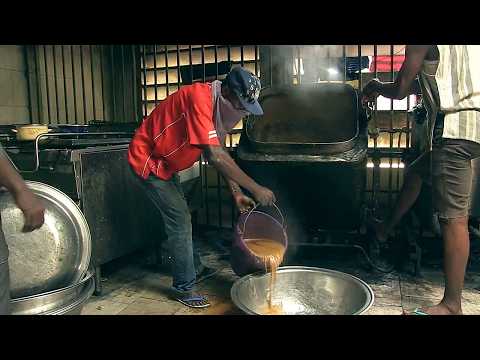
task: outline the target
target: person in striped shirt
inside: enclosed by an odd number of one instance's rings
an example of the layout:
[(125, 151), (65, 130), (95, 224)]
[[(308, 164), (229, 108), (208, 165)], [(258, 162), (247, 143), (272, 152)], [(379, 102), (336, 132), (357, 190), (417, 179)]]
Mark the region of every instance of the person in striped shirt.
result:
[(444, 259), (445, 289), (443, 299), (435, 306), (415, 309), (412, 314), (427, 315), (432, 314), (462, 314), (461, 297), (469, 251), (468, 216), (472, 182), (472, 160), (480, 156), (480, 45), (407, 45), (405, 51), (405, 60), (394, 82), (386, 83), (374, 80), (368, 83), (363, 90), (363, 98), (365, 102), (372, 101), (379, 95), (392, 99), (402, 99), (415, 91), (416, 78), (420, 86), (423, 100), (427, 113), (427, 129), (421, 150), (421, 155), (412, 163), (407, 172), (404, 185), (391, 216), (384, 222), (376, 225), (376, 235), (379, 240), (386, 240), (390, 232), (417, 199), (423, 181), (431, 183), (433, 194), (433, 207), (440, 221), (444, 247)]

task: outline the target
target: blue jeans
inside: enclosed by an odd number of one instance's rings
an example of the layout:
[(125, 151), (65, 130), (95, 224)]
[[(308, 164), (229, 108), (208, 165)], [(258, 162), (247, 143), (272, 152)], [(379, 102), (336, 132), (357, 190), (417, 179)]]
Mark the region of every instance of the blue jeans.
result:
[(1, 218), (0, 220), (0, 315), (6, 315), (10, 314), (10, 283), (9, 274), (8, 251), (8, 247), (5, 240), (4, 234), (1, 228)]
[(191, 217), (187, 202), (185, 198), (178, 174), (174, 174), (170, 180), (166, 181), (151, 174), (146, 180), (141, 179), (135, 173), (135, 177), (140, 181), (148, 196), (153, 202), (155, 206), (160, 212), (162, 216), (172, 263), (173, 288), (178, 291), (184, 292), (192, 290), (195, 284), (196, 276), (203, 268), (199, 255), (193, 246)]

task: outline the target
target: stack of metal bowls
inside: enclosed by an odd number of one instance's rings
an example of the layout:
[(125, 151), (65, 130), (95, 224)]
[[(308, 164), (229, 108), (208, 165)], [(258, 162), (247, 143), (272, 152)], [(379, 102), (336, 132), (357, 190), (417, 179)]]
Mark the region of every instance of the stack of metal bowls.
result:
[(80, 314), (81, 310), (94, 291), (94, 284), (93, 274), (89, 269), (91, 253), (91, 243), (90, 232), (86, 220), (78, 206), (65, 194), (57, 189), (42, 183), (27, 181), (27, 184), (34, 193), (41, 198), (46, 208), (44, 225), (39, 229), (30, 233), (23, 233), (24, 218), (22, 212), (16, 205), (11, 195), (7, 192), (0, 193), (0, 208), (3, 230), (10, 252), (9, 259), (11, 290), (11, 310), (14, 315)]
[[(311, 267), (293, 266), (286, 266), (278, 269), (272, 291), (272, 305), (276, 305), (278, 310), (270, 314), (283, 315), (358, 315), (366, 313), (374, 301), (374, 294), (371, 288), (363, 281), (349, 274), (331, 270)], [(255, 274), (245, 276), (236, 281), (231, 290), (231, 297), (236, 306), (246, 314), (257, 315), (269, 315), (267, 300), (269, 296), (271, 275), (260, 272)]]

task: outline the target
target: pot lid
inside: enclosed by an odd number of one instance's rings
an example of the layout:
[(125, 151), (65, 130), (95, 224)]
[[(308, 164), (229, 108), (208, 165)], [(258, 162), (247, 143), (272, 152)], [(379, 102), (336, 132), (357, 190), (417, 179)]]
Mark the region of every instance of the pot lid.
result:
[(73, 284), (81, 280), (87, 271), (90, 262), (91, 252), (91, 240), (89, 228), (86, 220), (80, 209), (67, 195), (55, 188), (40, 182), (26, 181), (27, 185), (45, 203), (45, 223), (41, 228), (30, 233), (22, 233), (24, 218), (22, 211), (17, 207), (10, 193), (6, 192), (0, 192), (0, 207), (2, 226), (9, 249), (9, 260), (12, 298), (24, 297), (53, 290)]

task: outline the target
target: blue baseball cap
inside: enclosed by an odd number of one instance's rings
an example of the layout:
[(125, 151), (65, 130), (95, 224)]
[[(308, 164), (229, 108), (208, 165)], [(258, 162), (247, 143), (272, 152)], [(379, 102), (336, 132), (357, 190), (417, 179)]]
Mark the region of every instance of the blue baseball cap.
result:
[(229, 72), (224, 81), (227, 85), (237, 96), (243, 107), (249, 112), (254, 115), (263, 115), (263, 111), (258, 101), (261, 88), (260, 80), (252, 73), (241, 67), (235, 67)]

